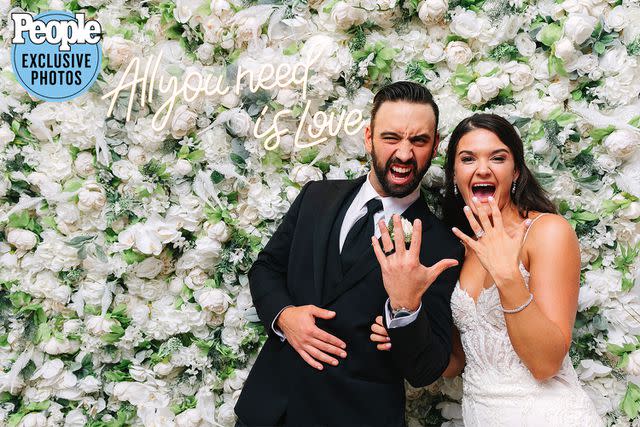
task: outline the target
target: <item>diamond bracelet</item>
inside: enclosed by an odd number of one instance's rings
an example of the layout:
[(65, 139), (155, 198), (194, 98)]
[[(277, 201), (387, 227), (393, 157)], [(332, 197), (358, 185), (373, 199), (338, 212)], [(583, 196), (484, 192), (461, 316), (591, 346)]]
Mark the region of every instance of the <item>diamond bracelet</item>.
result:
[(532, 301), (533, 299), (533, 295), (531, 292), (530, 295), (528, 299), (525, 303), (518, 307), (513, 309), (504, 309), (500, 304), (500, 309), (505, 313), (511, 314), (519, 312), (526, 308)]

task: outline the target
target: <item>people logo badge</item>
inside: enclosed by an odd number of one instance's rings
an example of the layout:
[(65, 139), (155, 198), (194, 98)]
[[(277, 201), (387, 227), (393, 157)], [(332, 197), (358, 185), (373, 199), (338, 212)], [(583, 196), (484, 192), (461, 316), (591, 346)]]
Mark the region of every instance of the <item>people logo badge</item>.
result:
[(61, 102), (77, 97), (88, 90), (97, 78), (100, 71), (102, 56), (100, 41), (102, 29), (98, 21), (94, 20), (86, 21), (83, 13), (72, 13), (65, 11), (47, 11), (34, 17), (28, 13), (14, 13), (10, 16), (14, 24), (14, 34), (11, 53), (12, 67), (17, 79), (30, 95), (45, 101)]

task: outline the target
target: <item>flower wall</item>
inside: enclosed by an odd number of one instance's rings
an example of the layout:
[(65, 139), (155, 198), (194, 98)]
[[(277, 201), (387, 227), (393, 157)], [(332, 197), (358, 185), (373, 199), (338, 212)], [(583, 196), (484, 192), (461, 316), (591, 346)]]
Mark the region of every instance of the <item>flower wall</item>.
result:
[[(353, 178), (368, 171), (361, 131), (351, 136), (343, 131), (317, 144), (305, 128), (297, 141), (294, 135), (308, 102), (309, 113), (363, 110), (366, 118), (374, 92), (386, 82), (407, 79), (427, 84), (441, 108), (442, 148), (424, 180), (425, 196), (436, 211), (444, 178), (442, 154), (453, 126), (476, 110), (503, 114), (517, 126), (525, 142), (527, 161), (579, 235), (582, 251), (582, 281), (571, 358), (600, 414), (613, 426), (637, 425), (640, 401), (640, 301), (638, 297), (640, 194), (640, 3), (630, 0), (422, 0), (294, 0), (290, 1), (192, 0), (139, 2), (116, 0), (0, 0), (0, 377), (0, 424), (13, 426), (234, 425), (233, 407), (265, 336), (253, 309), (246, 273), (304, 183), (310, 180)], [(15, 79), (11, 67), (12, 11), (40, 12), (47, 9), (82, 11), (102, 24), (103, 70), (89, 92), (69, 102), (53, 103), (32, 99)], [(119, 82), (131, 61), (161, 55), (159, 74), (181, 80), (190, 70), (234, 79), (239, 68), (257, 71), (263, 64), (293, 64), (316, 56), (304, 94), (301, 85), (252, 91), (243, 83), (241, 91), (178, 99), (165, 127), (155, 131), (152, 118), (169, 96), (157, 91), (149, 103), (134, 102), (127, 120), (130, 91), (104, 98)], [(407, 389), (409, 425), (460, 425), (460, 378), (423, 389)], [(292, 111), (279, 123), (290, 130), (271, 151), (253, 131), (259, 117), (267, 128), (284, 108)]]

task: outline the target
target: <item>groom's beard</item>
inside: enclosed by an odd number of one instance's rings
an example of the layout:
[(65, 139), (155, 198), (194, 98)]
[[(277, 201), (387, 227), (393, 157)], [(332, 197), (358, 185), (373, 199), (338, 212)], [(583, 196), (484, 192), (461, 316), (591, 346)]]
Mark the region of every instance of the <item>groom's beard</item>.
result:
[[(400, 161), (394, 156), (388, 159), (387, 163), (382, 165), (377, 156), (374, 147), (372, 147), (371, 155), (374, 172), (385, 193), (389, 196), (399, 198), (405, 197), (413, 192), (419, 185), (430, 165), (431, 158), (422, 169), (418, 169), (417, 163), (414, 158), (406, 162)], [(390, 172), (392, 164), (402, 165), (413, 168), (414, 172), (413, 177), (409, 182), (403, 185), (398, 185), (391, 182), (387, 178)]]

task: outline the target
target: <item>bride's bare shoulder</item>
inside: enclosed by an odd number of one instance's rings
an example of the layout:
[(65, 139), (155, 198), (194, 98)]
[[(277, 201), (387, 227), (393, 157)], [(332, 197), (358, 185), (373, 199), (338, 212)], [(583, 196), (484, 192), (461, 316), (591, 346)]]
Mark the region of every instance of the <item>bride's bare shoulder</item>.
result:
[(528, 231), (523, 248), (527, 258), (541, 254), (549, 255), (550, 253), (559, 254), (579, 253), (579, 245), (577, 237), (573, 228), (569, 222), (561, 215), (548, 213), (543, 215), (539, 213), (533, 213), (528, 217), (533, 221)]

